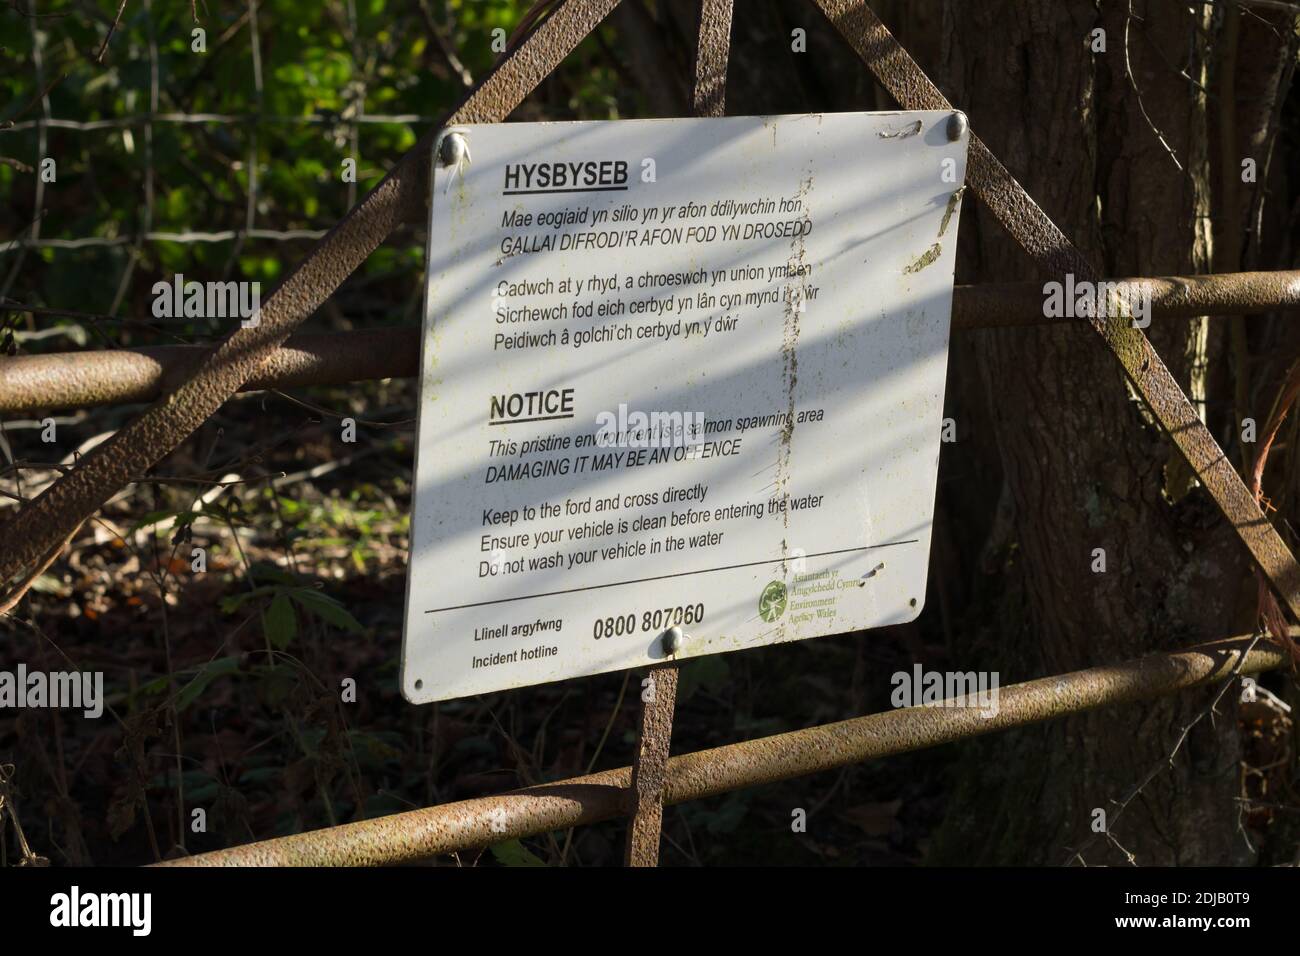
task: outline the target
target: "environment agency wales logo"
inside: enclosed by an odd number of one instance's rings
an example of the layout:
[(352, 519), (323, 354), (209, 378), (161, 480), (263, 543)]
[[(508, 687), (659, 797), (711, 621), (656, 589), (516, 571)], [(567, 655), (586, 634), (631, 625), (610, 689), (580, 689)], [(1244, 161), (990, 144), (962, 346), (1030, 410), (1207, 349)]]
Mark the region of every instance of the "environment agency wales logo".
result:
[(787, 589), (784, 583), (777, 581), (772, 581), (764, 589), (759, 600), (759, 616), (765, 622), (770, 623), (781, 617), (787, 607)]

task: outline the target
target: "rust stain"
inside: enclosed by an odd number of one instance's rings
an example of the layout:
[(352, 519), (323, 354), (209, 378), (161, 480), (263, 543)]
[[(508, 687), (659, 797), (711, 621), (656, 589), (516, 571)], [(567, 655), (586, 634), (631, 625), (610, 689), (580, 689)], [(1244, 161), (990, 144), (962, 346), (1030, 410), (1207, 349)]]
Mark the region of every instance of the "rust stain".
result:
[(880, 131), (876, 134), (881, 138), (892, 139), (904, 139), (919, 134), (922, 128), (922, 121), (917, 120), (902, 127), (888, 131)]
[[(800, 315), (806, 303), (803, 292), (796, 298), (792, 287), (787, 287), (782, 335), (783, 377), (787, 401), (787, 419), (781, 431), (778, 452), (775, 485), (777, 498), (783, 496), (789, 480), (789, 468), (796, 417), (795, 390), (798, 378), (798, 365), (797, 348), (801, 327)], [(807, 198), (812, 188), (813, 178), (811, 172), (800, 184), (798, 195), (805, 222), (811, 218)], [(792, 257), (797, 265), (805, 265), (807, 261), (806, 238), (801, 235), (792, 242)], [(786, 571), (789, 548), (788, 538), (784, 532), (781, 544), (784, 573)], [(788, 532), (789, 513), (788, 509), (782, 511), (783, 530)], [(784, 632), (784, 621), (780, 627)]]
[(963, 185), (950, 195), (945, 212), (943, 216), (937, 238), (941, 239), (944, 235), (957, 209), (966, 187)]
[(933, 263), (939, 258), (942, 248), (940, 243), (934, 243), (927, 251), (917, 258), (902, 271), (906, 274), (909, 273), (918, 273)]

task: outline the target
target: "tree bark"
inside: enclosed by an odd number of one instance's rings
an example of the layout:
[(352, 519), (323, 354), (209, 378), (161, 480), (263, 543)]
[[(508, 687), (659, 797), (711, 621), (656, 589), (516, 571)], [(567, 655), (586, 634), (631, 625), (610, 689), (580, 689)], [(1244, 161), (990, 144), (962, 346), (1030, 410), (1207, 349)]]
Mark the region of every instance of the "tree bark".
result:
[[(1117, 362), (1086, 326), (981, 332), (975, 348), (988, 399), (990, 433), (965, 434), (961, 440), (996, 444), (1014, 517), (1007, 561), (1014, 582), (979, 647), (968, 649), (1007, 683), (1124, 659), (1149, 650), (1174, 648), (1228, 634), (1245, 565), (1244, 552), (1203, 491), (1179, 496), (1180, 475), (1169, 464), (1171, 448), (1132, 397)], [(976, 4), (955, 0), (946, 6), (951, 28), (949, 91), (977, 132), (1072, 239), (1110, 276), (1207, 272), (1210, 254), (1206, 96), (1176, 70), (1203, 78), (1208, 56), (1204, 16), (1165, 2), (1118, 2), (998, 0)], [(1171, 751), (1183, 727), (1208, 705), (1208, 693), (1098, 712), (973, 745), (963, 759), (948, 818), (931, 848), (934, 862), (1117, 864), (1222, 864), (1246, 862), (1251, 854), (1235, 830), (1238, 744), (1230, 693), (1214, 721), (1199, 721), (1170, 765), (1146, 784), (1117, 821), (1117, 806)], [(962, 239), (968, 280), (1056, 279), (1042, 275), (982, 208)], [(1155, 322), (1147, 333), (1185, 388), (1207, 348), (1204, 325)], [(1095, 28), (1105, 30), (1105, 53), (1091, 50)], [(1108, 817), (1109, 837), (1094, 832), (1099, 809)], [(1105, 572), (1092, 570), (1104, 552)]]

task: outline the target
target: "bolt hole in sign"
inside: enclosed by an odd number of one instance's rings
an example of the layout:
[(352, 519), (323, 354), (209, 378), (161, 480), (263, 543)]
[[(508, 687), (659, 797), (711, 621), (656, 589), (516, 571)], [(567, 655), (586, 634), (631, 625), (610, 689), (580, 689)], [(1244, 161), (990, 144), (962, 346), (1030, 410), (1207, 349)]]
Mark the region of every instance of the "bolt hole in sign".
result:
[(401, 677), (405, 698), (420, 703), (911, 621), (924, 604), (941, 432), (956, 241), (967, 150), (966, 124), (960, 113), (926, 111), (467, 126), (447, 133), (434, 151), (411, 547)]

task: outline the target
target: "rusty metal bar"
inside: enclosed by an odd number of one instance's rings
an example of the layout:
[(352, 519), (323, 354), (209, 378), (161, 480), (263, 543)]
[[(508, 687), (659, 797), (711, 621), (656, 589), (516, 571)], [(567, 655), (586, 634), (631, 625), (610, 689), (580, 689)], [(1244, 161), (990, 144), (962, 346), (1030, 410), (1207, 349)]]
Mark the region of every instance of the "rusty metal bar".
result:
[[(629, 790), (632, 817), (625, 846), (625, 865), (632, 867), (653, 867), (658, 865), (663, 811), (663, 789), (669, 756), (678, 679), (678, 665), (673, 661), (651, 669), (639, 709), (637, 743)], [(701, 0), (697, 47), (694, 111), (696, 116), (722, 117), (725, 113), (725, 92), (734, 0)]]
[[(1300, 565), (1198, 415), (1196, 410), (1140, 328), (1118, 310), (1109, 308), (1107, 317), (1091, 317), (1087, 321), (1119, 361), (1134, 388), (1191, 467), (1295, 618), (1300, 620)], [(1060, 281), (1071, 273), (1077, 281), (1097, 282), (1098, 274), (1087, 260), (978, 137), (970, 133), (967, 182), (1005, 228), (1048, 276)], [(863, 0), (812, 0), (855, 50), (874, 75), (905, 109), (952, 110), (949, 102)]]
[[(1249, 272), (1177, 277), (1140, 277), (1106, 280), (1115, 283), (1117, 296), (1124, 299), (1148, 289), (1151, 299), (1152, 320), (1185, 319), (1209, 315), (1248, 315), (1300, 308), (1300, 269), (1270, 272)], [(1075, 318), (1050, 318), (1045, 316), (1043, 282), (1025, 282), (955, 286), (953, 302), (953, 330), (963, 330), (996, 327), (1079, 323)]]
[(733, 0), (701, 0), (701, 14), (698, 34), (694, 99), (694, 114), (701, 117), (720, 117), (725, 115), (725, 93), (730, 47), (730, 39), (733, 16)]
[[(0, 358), (0, 414), (153, 401), (205, 354), (205, 346), (161, 346), (127, 350), (69, 352)], [(419, 327), (405, 326), (336, 333), (295, 333), (241, 387), (242, 391), (344, 383), (372, 379), (414, 377), (418, 374)], [(1152, 320), (1184, 319), (1206, 315), (1245, 315), (1300, 308), (1300, 270), (1183, 277), (1113, 279), (1125, 296), (1144, 282), (1152, 292)], [(1042, 284), (1022, 282), (958, 286), (954, 289), (952, 321), (953, 331), (1077, 322), (1073, 319), (1044, 317)]]
[(629, 827), (625, 851), (625, 865), (632, 867), (655, 867), (658, 863), (666, 778), (679, 673), (677, 664), (673, 663), (651, 669), (648, 680), (649, 698), (643, 692), (638, 719), (637, 748), (628, 791), (632, 820)]
[[(425, 196), (429, 150), (440, 129), (430, 130), (370, 193), (339, 222), (265, 300), (256, 327), (238, 328), (199, 359), (193, 374), (108, 440), (83, 457), (80, 463), (0, 526), (0, 585), (43, 558), (134, 476), (145, 473), (204, 422), (275, 353), (295, 327), (323, 303), (403, 219), (422, 207)], [(617, 4), (620, 0), (564, 0), (549, 17), (505, 57), (448, 118), (447, 125), (499, 121), (512, 111)]]
[[(977, 708), (919, 707), (894, 710), (677, 756), (668, 761), (663, 803), (673, 805), (999, 731), (1113, 705), (1173, 694), (1226, 678), (1280, 668), (1288, 662), (1283, 651), (1259, 639), (1243, 636), (1192, 648), (1001, 687), (996, 713), (985, 719)], [(246, 866), (386, 865), (407, 862), (625, 816), (632, 770), (624, 767), (540, 786), (288, 836), (167, 862), (163, 865)]]
[[(103, 351), (70, 352), (0, 358), (0, 414), (49, 408), (80, 408), (154, 400), (187, 374), (209, 351), (205, 345), (179, 345)], [(413, 377), (418, 374), (419, 328), (414, 326), (339, 333), (294, 334), (240, 387), (241, 391), (329, 384), (394, 377)]]

